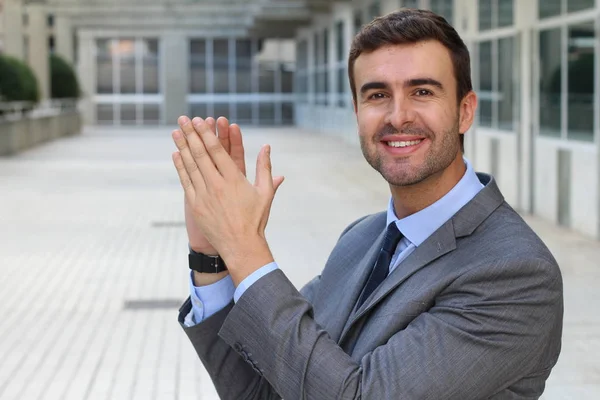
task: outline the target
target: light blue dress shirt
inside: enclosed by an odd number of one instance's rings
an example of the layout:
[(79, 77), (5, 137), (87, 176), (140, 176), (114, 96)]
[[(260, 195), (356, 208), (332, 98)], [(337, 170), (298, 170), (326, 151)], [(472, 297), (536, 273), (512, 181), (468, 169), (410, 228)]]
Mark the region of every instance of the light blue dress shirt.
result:
[[(473, 198), (483, 187), (471, 165), (468, 160), (464, 159), (467, 168), (463, 177), (445, 196), (426, 208), (405, 218), (398, 219), (394, 211), (392, 198), (388, 203), (387, 214), (387, 224), (395, 222), (404, 236), (400, 241), (390, 263), (389, 272), (393, 271), (399, 264), (440, 227)], [(236, 303), (246, 290), (259, 279), (278, 268), (278, 264), (274, 262), (264, 266), (253, 273), (240, 283), (238, 287), (234, 287), (231, 277), (229, 276), (211, 285), (200, 287), (193, 286), (193, 275), (190, 275), (190, 287), (192, 306), (192, 310), (186, 318), (185, 324), (191, 326), (206, 319), (226, 306), (233, 299)]]

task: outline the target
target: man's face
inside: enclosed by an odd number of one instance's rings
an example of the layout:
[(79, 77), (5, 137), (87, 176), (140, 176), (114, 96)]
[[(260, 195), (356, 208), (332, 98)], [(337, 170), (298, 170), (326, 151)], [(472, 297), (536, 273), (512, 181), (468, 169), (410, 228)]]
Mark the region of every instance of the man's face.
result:
[(386, 46), (375, 51), (361, 54), (354, 63), (354, 77), (357, 93), (355, 108), (362, 151), (367, 161), (392, 185), (403, 186), (416, 184), (435, 174), (440, 173), (456, 161), (461, 159), (459, 132), (465, 132), (468, 128), (462, 120), (456, 94), (457, 86), (449, 51), (438, 41), (424, 41), (414, 44)]

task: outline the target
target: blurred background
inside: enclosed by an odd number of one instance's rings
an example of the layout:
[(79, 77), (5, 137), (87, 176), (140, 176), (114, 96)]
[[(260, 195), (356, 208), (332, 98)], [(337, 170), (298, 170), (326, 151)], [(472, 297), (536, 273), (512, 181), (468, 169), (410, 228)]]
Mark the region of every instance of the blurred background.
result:
[[(139, 369), (141, 355), (117, 357), (114, 345), (137, 335), (129, 331), (103, 339), (101, 350), (66, 369), (50, 362), (54, 340), (41, 345), (45, 327), (37, 335), (0, 325), (0, 398), (96, 398), (181, 398), (212, 398), (216, 396), (174, 321), (177, 304), (186, 296), (185, 234), (182, 222), (180, 188), (170, 165), (169, 133), (179, 115), (225, 116), (245, 129), (248, 149), (257, 150), (263, 141), (281, 145), (280, 166), (303, 182), (302, 191), (281, 194), (287, 207), (319, 207), (340, 213), (323, 234), (299, 218), (295, 237), (274, 221), (280, 251), (298, 285), (318, 273), (337, 234), (356, 215), (385, 208), (387, 193), (375, 175), (363, 168), (347, 76), (347, 57), (353, 35), (373, 18), (403, 7), (427, 8), (445, 17), (464, 39), (471, 52), (473, 83), (480, 100), (476, 123), (466, 135), (465, 152), (477, 170), (494, 174), (507, 201), (524, 215), (556, 254), (565, 275), (566, 301), (565, 350), (547, 398), (600, 399), (600, 366), (593, 356), (600, 354), (600, 318), (595, 311), (600, 263), (600, 0), (0, 0), (0, 221), (0, 269), (5, 302), (0, 301), (0, 316), (31, 312), (31, 307), (14, 301), (27, 293), (31, 280), (45, 272), (42, 265), (51, 256), (61, 271), (87, 271), (91, 262), (112, 265), (126, 259), (140, 275), (114, 276), (114, 282), (139, 280), (149, 268), (159, 277), (170, 259), (182, 264), (182, 275), (156, 297), (141, 289), (131, 297), (129, 285), (110, 293), (117, 314), (124, 309), (149, 310), (147, 323), (172, 324), (153, 344), (171, 336), (177, 343), (177, 356), (189, 353), (192, 358), (151, 359), (158, 367), (144, 379), (132, 372), (130, 379), (117, 372), (101, 377), (105, 368)], [(171, 371), (170, 362), (196, 372), (176, 376), (177, 390), (148, 389), (142, 382), (155, 382), (160, 371)], [(301, 266), (283, 250), (301, 242), (316, 250), (313, 269), (293, 275)], [(86, 246), (84, 232), (106, 251), (78, 260), (72, 252)], [(56, 322), (64, 312), (64, 327), (79, 323), (68, 318), (67, 308), (48, 299), (56, 308)], [(150, 249), (163, 257), (131, 260), (131, 249), (147, 258)], [(345, 186), (322, 180), (323, 169), (336, 176)], [(44, 382), (30, 389), (38, 370), (48, 371)], [(72, 287), (59, 282), (55, 288), (71, 300)], [(45, 209), (38, 213), (25, 212), (39, 207), (38, 194), (44, 193)], [(56, 358), (69, 360), (68, 339)], [(186, 392), (186, 379), (205, 382)], [(140, 345), (140, 355), (153, 351), (150, 342)], [(104, 361), (106, 353), (116, 357), (112, 367)], [(132, 242), (118, 234), (131, 228)], [(34, 345), (40, 346), (41, 358), (32, 358)], [(375, 194), (352, 192), (352, 184)], [(340, 203), (358, 198), (355, 203), (340, 210)], [(309, 162), (314, 166), (313, 175), (305, 176)], [(99, 338), (90, 330), (88, 345)], [(112, 330), (121, 326), (116, 313)], [(94, 285), (84, 273), (81, 283)], [(85, 383), (83, 390), (75, 390), (78, 381)], [(80, 312), (91, 313), (90, 303)], [(158, 278), (153, 289), (166, 282)], [(45, 390), (52, 381), (55, 391)]]

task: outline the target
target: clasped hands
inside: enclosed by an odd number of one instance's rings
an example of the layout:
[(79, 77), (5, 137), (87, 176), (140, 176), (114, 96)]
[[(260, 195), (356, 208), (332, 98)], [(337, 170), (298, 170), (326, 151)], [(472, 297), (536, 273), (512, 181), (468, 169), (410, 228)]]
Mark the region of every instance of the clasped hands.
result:
[[(259, 268), (274, 261), (265, 237), (265, 231), (274, 195), (285, 178), (272, 176), (269, 145), (264, 145), (258, 154), (256, 168), (256, 176), (254, 184), (248, 181), (243, 170), (243, 147), (239, 144), (242, 149), (242, 165), (232, 159), (228, 146), (230, 142), (219, 140), (213, 118), (205, 120), (196, 116), (193, 120), (183, 116), (178, 119), (180, 129), (173, 131), (172, 136), (178, 150), (172, 156), (187, 202), (196, 225), (225, 262), (236, 286), (244, 279)], [(219, 127), (224, 126), (222, 117), (219, 121)], [(225, 127), (229, 128), (229, 123), (225, 121)]]

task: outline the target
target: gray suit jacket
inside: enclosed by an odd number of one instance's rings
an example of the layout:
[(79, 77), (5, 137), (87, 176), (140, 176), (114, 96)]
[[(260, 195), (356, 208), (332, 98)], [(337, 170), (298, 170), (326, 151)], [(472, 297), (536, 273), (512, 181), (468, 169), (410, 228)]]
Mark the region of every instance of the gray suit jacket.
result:
[[(251, 286), (240, 299), (198, 325), (184, 329), (209, 373), (221, 398), (226, 399), (394, 399), (537, 399), (560, 353), (563, 309), (562, 280), (556, 261), (541, 240), (506, 202), (490, 175), (478, 174), (485, 188), (402, 262), (357, 310), (355, 304), (377, 256), (386, 226), (385, 212), (357, 220), (343, 232), (322, 273), (298, 292), (280, 270), (270, 273)], [(180, 323), (191, 308), (189, 300), (180, 309)]]

